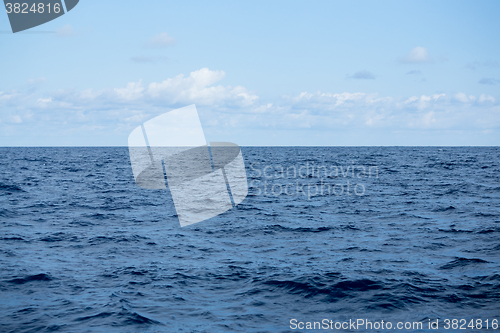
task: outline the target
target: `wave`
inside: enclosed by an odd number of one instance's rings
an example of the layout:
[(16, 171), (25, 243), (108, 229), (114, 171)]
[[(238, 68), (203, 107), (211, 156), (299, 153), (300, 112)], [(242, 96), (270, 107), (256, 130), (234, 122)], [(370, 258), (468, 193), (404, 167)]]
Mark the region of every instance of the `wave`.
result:
[(41, 274), (31, 275), (21, 278), (15, 278), (8, 281), (6, 281), (12, 283), (17, 284), (24, 284), (29, 282), (40, 281), (52, 281), (52, 277), (50, 275), (43, 273), (39, 273)]
[(487, 263), (489, 262), (482, 259), (475, 258), (471, 259), (465, 258), (458, 258), (446, 264), (441, 266), (440, 269), (447, 270), (447, 269), (451, 269), (468, 266), (469, 265), (482, 264)]

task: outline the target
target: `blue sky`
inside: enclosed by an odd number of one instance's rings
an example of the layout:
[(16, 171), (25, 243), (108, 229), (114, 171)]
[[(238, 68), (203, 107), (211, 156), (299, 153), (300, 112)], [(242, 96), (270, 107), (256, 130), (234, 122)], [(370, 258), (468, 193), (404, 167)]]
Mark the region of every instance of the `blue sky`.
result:
[(500, 141), (500, 44), (498, 40), (500, 5), (498, 1), (230, 1), (103, 1), (81, 0), (77, 7), (62, 17), (23, 33), (11, 34), (7, 14), (0, 15), (0, 146), (70, 145), (89, 146), (126, 145), (129, 132), (148, 119), (172, 109), (192, 104), (197, 106), (208, 141), (228, 141), (244, 145), (498, 145)]

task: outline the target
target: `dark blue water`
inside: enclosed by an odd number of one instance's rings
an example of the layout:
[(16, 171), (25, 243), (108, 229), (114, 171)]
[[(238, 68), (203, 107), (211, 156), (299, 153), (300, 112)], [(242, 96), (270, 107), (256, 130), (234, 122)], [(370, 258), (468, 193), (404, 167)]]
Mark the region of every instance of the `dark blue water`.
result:
[[(204, 222), (180, 229), (169, 191), (140, 189), (134, 182), (126, 148), (0, 148), (0, 332), (290, 332), (290, 319), (306, 322), (325, 319), (340, 321), (360, 318), (389, 321), (423, 321), (451, 318), (481, 319), (500, 319), (500, 147), (445, 148), (360, 148), (291, 147), (287, 148), (243, 148), (251, 194), (234, 209)], [(336, 189), (336, 193), (326, 193), (326, 185)], [(281, 177), (280, 167), (291, 172)], [(280, 193), (288, 183), (288, 194)], [(293, 168), (303, 171), (294, 177)], [(326, 168), (313, 170), (306, 165)]]

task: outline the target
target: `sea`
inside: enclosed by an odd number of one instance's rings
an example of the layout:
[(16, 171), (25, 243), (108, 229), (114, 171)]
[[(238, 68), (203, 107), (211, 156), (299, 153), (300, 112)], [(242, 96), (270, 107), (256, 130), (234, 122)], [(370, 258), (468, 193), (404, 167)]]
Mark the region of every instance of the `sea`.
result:
[(181, 228), (169, 190), (148, 190), (135, 185), (127, 147), (77, 147), (23, 148), (0, 148), (0, 332), (422, 332), (499, 332), (500, 308), (500, 147), (242, 147), (249, 190), (248, 196), (236, 206), (221, 215)]

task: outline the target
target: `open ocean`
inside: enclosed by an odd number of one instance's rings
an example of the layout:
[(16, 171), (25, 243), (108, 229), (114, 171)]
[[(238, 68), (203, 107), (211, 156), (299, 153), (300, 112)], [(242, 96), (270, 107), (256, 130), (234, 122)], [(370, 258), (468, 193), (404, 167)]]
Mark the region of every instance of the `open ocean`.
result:
[[(126, 147), (104, 148), (0, 148), (0, 332), (286, 332), (309, 331), (289, 328), (291, 318), (298, 322), (366, 320), (392, 322), (424, 322), (424, 331), (453, 331), (443, 329), (444, 319), (500, 320), (500, 147), (242, 147), (251, 193), (234, 209), (209, 220), (181, 228), (168, 190), (145, 190), (135, 184)], [(429, 320), (439, 320), (440, 330), (426, 330)], [(321, 185), (336, 192), (320, 192)], [(356, 331), (382, 332), (387, 330), (366, 330), (362, 328)]]

